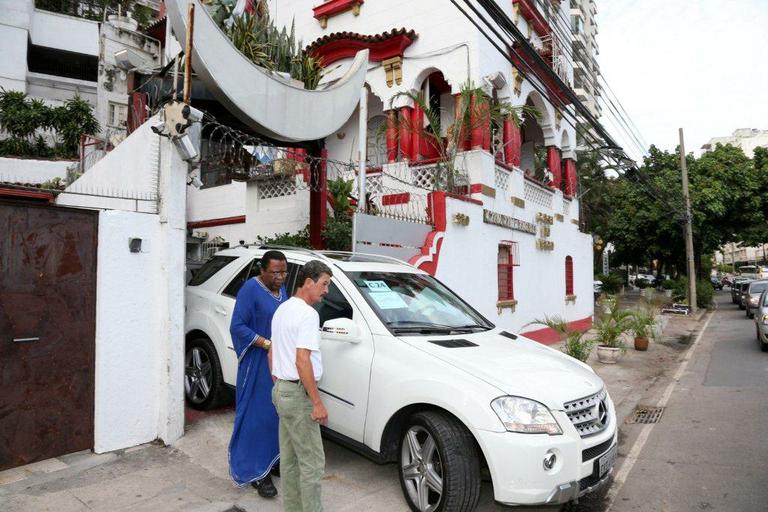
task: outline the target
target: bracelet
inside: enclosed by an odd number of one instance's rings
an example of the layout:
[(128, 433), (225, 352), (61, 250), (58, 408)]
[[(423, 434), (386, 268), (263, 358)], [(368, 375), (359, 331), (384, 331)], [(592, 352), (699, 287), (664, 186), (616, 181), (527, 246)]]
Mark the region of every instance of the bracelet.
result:
[(271, 347), (272, 343), (271, 341), (265, 338), (263, 342), (262, 343), (262, 348), (267, 351), (269, 351)]

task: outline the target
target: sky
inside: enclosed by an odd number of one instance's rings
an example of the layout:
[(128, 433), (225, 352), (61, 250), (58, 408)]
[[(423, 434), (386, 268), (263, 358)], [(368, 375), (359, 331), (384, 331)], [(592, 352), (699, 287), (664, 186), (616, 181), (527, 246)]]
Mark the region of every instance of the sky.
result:
[[(674, 150), (678, 143), (678, 128), (684, 128), (686, 152), (700, 154), (700, 147), (713, 137), (731, 135), (736, 128), (768, 129), (768, 0), (597, 0), (598, 43), (600, 50), (598, 61), (603, 75), (648, 145), (653, 144), (662, 149)], [(621, 138), (608, 118), (605, 123), (614, 137)], [(621, 145), (628, 149), (632, 147), (625, 140)], [(630, 156), (635, 158), (638, 152), (630, 150)]]

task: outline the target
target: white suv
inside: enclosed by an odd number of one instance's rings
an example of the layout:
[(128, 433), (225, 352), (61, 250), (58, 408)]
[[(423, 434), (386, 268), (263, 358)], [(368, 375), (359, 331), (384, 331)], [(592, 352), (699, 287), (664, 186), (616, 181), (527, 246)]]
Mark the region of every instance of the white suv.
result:
[[(324, 434), (379, 462), (398, 462), (403, 493), (412, 511), (471, 511), (478, 502), (482, 469), (487, 468), (493, 483), (495, 501), (505, 504), (552, 504), (569, 502), (605, 483), (615, 463), (617, 427), (614, 406), (601, 379), (585, 364), (538, 343), (497, 328), (432, 276), (395, 259), (361, 254), (304, 251), (284, 249), (288, 262), (287, 290), (293, 290), (298, 268), (311, 259), (323, 259), (334, 271), (330, 292), (317, 307), (320, 316), (324, 375), (319, 385), (329, 417)], [(258, 259), (267, 249), (240, 247), (221, 251), (194, 275), (187, 289), (187, 345), (186, 392), (192, 407), (207, 408), (227, 398), (226, 386), (236, 383), (236, 359), (228, 329), (237, 291), (246, 279), (258, 274)]]

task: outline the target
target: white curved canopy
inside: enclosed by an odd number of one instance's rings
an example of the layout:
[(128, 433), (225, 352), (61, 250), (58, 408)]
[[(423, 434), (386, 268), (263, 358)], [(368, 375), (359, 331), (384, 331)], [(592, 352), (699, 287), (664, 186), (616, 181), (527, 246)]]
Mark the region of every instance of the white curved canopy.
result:
[[(348, 120), (358, 103), (367, 72), (368, 50), (358, 52), (349, 70), (336, 84), (324, 90), (308, 90), (292, 85), (254, 64), (235, 48), (229, 39), (219, 28), (199, 0), (193, 0), (195, 5), (194, 33), (192, 65), (195, 72), (218, 100), (244, 123), (259, 133), (279, 140), (290, 141), (301, 141), (321, 139), (335, 132)], [(186, 36), (187, 10), (188, 0), (168, 0), (166, 4), (169, 20), (176, 36), (183, 46)]]

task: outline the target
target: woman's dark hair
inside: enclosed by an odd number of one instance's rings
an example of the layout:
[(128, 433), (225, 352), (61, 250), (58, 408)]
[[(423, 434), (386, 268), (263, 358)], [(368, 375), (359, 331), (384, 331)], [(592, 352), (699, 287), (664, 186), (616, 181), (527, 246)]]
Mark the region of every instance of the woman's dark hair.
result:
[(261, 257), (260, 263), (261, 269), (266, 270), (269, 266), (269, 262), (273, 260), (280, 261), (287, 261), (286, 257), (282, 252), (275, 250), (269, 250)]
[(316, 283), (322, 274), (327, 274), (330, 278), (333, 275), (331, 269), (324, 262), (317, 260), (311, 260), (302, 267), (299, 272), (296, 286), (299, 287), (303, 286), (307, 278), (311, 279), (311, 280)]

